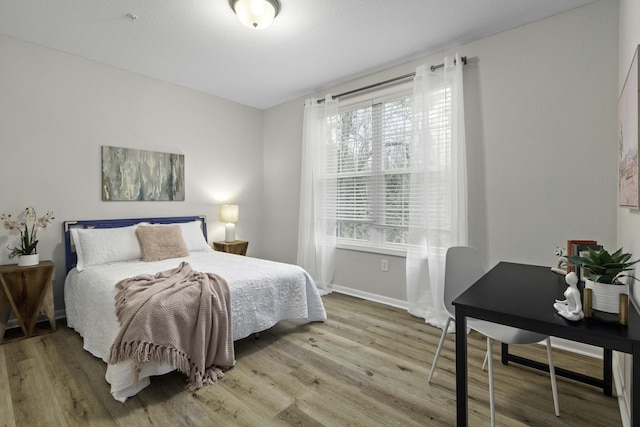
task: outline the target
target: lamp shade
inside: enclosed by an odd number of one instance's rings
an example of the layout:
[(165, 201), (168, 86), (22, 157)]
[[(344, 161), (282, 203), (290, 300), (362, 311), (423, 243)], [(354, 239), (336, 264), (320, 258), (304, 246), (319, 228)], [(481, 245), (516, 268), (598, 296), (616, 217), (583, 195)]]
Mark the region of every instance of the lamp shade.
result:
[(271, 25), (275, 17), (279, 13), (280, 5), (278, 0), (229, 0), (229, 4), (236, 14), (240, 22), (247, 27), (254, 29), (263, 29)]
[(220, 211), (220, 218), (222, 222), (227, 223), (234, 223), (238, 221), (238, 216), (239, 210), (238, 205), (222, 205)]

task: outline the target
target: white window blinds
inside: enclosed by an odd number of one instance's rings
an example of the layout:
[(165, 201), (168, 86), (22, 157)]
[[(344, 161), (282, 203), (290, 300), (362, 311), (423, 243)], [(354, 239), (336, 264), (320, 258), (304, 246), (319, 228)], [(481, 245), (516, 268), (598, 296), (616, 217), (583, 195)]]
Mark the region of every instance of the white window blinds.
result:
[(446, 176), (444, 172), (450, 168), (450, 128), (451, 92), (448, 86), (431, 92), (428, 112), (429, 136), (432, 140), (429, 156), (429, 167), (425, 168), (418, 159), (411, 160), (411, 153), (420, 152), (412, 148), (414, 103), (412, 95), (397, 95), (355, 106), (340, 112), (338, 119), (336, 164), (329, 169), (336, 171), (337, 191), (335, 210), (336, 214), (338, 238), (374, 246), (404, 246), (407, 242), (407, 231), (409, 223), (409, 209), (419, 207), (412, 214), (424, 215), (423, 208), (425, 195), (411, 191), (411, 172), (428, 170), (428, 179), (437, 185), (427, 186), (430, 190), (428, 209), (434, 214), (447, 211)]
[(406, 230), (408, 223), (409, 193), (409, 146), (411, 139), (412, 105), (411, 96), (402, 96), (394, 99), (371, 103), (340, 113), (337, 163), (337, 201), (338, 237), (368, 242), (374, 245), (397, 244), (406, 244)]

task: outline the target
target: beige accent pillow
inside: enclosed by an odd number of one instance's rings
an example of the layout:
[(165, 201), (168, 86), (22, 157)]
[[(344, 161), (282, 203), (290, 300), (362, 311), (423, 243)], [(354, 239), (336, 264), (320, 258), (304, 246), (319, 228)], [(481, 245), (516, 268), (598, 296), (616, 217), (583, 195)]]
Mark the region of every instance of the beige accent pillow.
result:
[(144, 262), (157, 261), (172, 258), (186, 257), (190, 254), (185, 243), (180, 226), (176, 225), (159, 227), (155, 226), (145, 226), (139, 225), (135, 231), (140, 242)]

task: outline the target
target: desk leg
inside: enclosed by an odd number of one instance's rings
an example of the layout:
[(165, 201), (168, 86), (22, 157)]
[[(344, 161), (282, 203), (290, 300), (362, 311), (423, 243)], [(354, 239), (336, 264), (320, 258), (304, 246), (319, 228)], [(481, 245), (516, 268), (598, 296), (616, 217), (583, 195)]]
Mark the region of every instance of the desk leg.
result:
[(509, 345), (505, 343), (501, 343), (501, 361), (503, 365), (508, 365), (509, 359)]
[(613, 380), (612, 369), (612, 349), (603, 348), (603, 391), (606, 396), (612, 396), (612, 384)]
[(467, 324), (465, 310), (457, 305), (455, 309), (456, 339), (456, 395), (457, 417), (457, 427), (466, 427), (468, 424), (468, 410), (467, 365), (467, 333), (466, 335)]

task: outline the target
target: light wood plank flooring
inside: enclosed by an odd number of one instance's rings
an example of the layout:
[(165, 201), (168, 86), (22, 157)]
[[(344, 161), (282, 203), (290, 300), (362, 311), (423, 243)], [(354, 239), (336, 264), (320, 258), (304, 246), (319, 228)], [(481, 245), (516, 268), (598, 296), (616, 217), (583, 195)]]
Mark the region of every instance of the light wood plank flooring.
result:
[[(56, 332), (0, 346), (0, 426), (278, 426), (293, 425), (316, 426), (455, 426), (455, 391), (454, 336), (449, 335), (432, 385), (426, 382), (441, 331), (398, 309), (339, 294), (324, 297), (329, 320), (325, 323), (282, 322), (256, 339), (250, 338), (236, 342), (237, 366), (228, 371), (223, 381), (194, 392), (187, 391), (184, 375), (174, 373), (154, 378), (150, 386), (123, 404), (112, 399), (104, 377), (107, 365), (83, 350), (80, 336), (62, 323)], [(559, 378), (560, 419), (555, 417), (548, 374), (515, 365), (503, 366), (495, 359), (497, 418), (499, 425), (518, 426), (621, 426), (617, 398), (604, 396), (599, 389)], [(481, 368), (485, 347), (482, 337), (472, 332), (469, 337), (469, 421), (472, 426), (489, 425), (488, 376)], [(554, 350), (556, 365), (595, 375), (600, 375), (601, 366), (598, 360)], [(516, 352), (542, 361), (546, 360), (545, 346), (520, 347)]]

